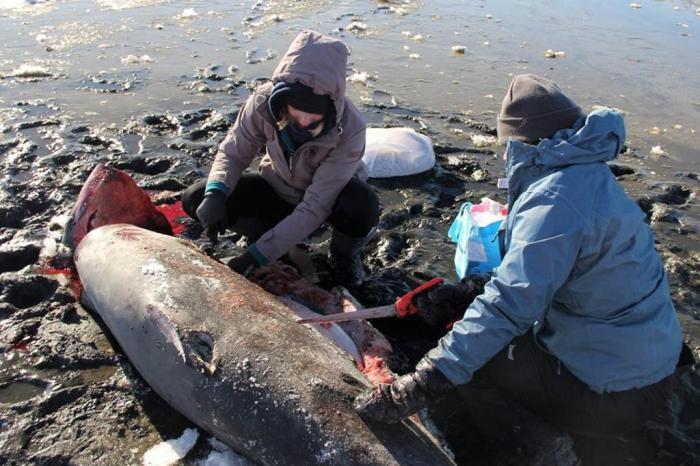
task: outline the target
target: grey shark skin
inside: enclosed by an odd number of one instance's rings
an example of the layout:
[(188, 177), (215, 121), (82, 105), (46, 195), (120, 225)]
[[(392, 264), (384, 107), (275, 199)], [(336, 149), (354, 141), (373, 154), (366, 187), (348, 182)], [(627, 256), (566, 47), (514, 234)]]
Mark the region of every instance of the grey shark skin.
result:
[(407, 465), (411, 464), (444, 465), (453, 463), (428, 434), (411, 420), (396, 425), (366, 423), (352, 410), (352, 399), (369, 384), (348, 356), (316, 332), (296, 323), (292, 313), (272, 295), (197, 250), (185, 241), (125, 224), (102, 226), (90, 232), (80, 243), (75, 254), (75, 263), (83, 285), (83, 303), (99, 314), (139, 373), (163, 399), (197, 425), (259, 464)]

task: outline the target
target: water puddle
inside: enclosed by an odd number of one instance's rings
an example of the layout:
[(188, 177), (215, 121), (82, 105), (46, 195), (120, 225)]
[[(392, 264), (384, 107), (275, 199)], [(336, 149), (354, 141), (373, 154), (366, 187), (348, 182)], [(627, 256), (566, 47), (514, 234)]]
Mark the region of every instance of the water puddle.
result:
[(11, 404), (26, 401), (39, 396), (44, 393), (48, 384), (42, 381), (37, 381), (31, 380), (25, 381), (19, 380), (0, 384), (0, 404)]

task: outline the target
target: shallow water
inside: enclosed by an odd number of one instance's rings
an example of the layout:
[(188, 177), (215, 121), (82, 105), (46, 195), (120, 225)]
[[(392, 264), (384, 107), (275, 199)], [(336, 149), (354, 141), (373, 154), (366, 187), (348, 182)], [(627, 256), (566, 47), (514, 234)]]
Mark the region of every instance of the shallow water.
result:
[[(672, 170), (698, 170), (700, 166), (700, 97), (696, 91), (700, 86), (700, 16), (695, 2), (669, 1), (641, 2), (641, 8), (631, 8), (629, 1), (549, 2), (503, 1), (475, 2), (441, 0), (428, 2), (314, 1), (201, 2), (145, 0), (52, 1), (4, 0), (0, 2), (0, 76), (0, 107), (0, 122), (6, 126), (13, 120), (6, 107), (21, 99), (50, 99), (75, 121), (85, 124), (98, 123), (122, 125), (123, 120), (147, 110), (153, 112), (178, 111), (205, 106), (226, 109), (239, 102), (241, 91), (199, 93), (197, 69), (220, 64), (216, 73), (236, 81), (268, 76), (298, 30), (308, 27), (339, 36), (352, 48), (351, 68), (370, 74), (369, 87), (352, 82), (348, 93), (358, 103), (378, 89), (389, 93), (400, 105), (448, 113), (463, 113), (493, 126), (501, 98), (513, 73), (531, 72), (548, 76), (561, 84), (586, 110), (601, 104), (625, 110), (630, 141), (645, 159), (654, 145), (665, 152), (648, 163)], [(54, 77), (18, 78), (9, 76), (29, 65), (39, 66)], [(451, 46), (466, 46), (466, 54), (452, 53)], [(547, 50), (566, 53), (555, 58), (544, 58)], [(232, 64), (239, 70), (230, 75), (227, 70)], [(208, 81), (209, 89), (216, 91), (216, 83)]]

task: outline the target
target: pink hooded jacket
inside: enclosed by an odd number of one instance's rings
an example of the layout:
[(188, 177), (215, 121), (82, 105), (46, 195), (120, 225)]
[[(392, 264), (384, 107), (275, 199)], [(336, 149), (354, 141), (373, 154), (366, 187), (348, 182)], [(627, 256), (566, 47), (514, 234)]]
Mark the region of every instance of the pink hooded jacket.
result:
[[(284, 200), (297, 206), (292, 213), (259, 238), (254, 246), (269, 260), (275, 260), (309, 235), (327, 219), (339, 194), (358, 169), (363, 169), (362, 158), (364, 153), (366, 123), (357, 108), (345, 97), (348, 48), (338, 40), (312, 31), (303, 31), (294, 40), (273, 74), (272, 81), (259, 87), (246, 101), (239, 113), (236, 122), (220, 146), (207, 181), (223, 183), (231, 194), (242, 173), (265, 146), (266, 152), (260, 163), (259, 173)], [(311, 88), (317, 95), (330, 95), (336, 111), (335, 126), (299, 147), (288, 162), (279, 141), (275, 121), (268, 108), (268, 102), (273, 85), (280, 81), (301, 83)]]

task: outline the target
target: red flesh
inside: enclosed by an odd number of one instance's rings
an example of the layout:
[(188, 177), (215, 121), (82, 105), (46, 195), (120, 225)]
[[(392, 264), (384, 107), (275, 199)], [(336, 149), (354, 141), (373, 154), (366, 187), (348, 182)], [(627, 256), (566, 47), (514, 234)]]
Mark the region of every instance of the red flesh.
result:
[(64, 237), (64, 242), (73, 250), (88, 232), (101, 226), (120, 223), (130, 224), (169, 235), (173, 234), (170, 224), (164, 215), (157, 210), (144, 190), (137, 186), (133, 179), (123, 172), (100, 164), (92, 171), (79, 195)]
[(172, 204), (163, 204), (156, 206), (156, 210), (163, 214), (169, 223), (172, 229), (174, 235), (178, 235), (184, 231), (185, 227), (186, 226), (178, 221), (183, 218), (188, 218), (187, 213), (183, 209), (181, 202), (179, 201)]

